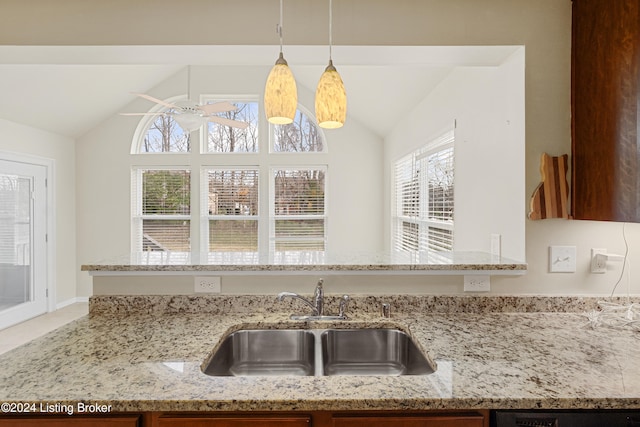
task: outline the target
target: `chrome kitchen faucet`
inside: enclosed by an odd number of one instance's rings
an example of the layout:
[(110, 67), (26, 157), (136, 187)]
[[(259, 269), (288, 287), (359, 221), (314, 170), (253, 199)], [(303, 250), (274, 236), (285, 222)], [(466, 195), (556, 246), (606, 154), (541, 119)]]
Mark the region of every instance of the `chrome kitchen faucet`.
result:
[(345, 311), (349, 299), (349, 295), (344, 295), (340, 301), (339, 314), (337, 315), (324, 315), (324, 298), (323, 279), (319, 279), (314, 292), (313, 302), (312, 302), (296, 293), (290, 292), (282, 292), (277, 295), (277, 300), (281, 302), (287, 297), (299, 300), (312, 309), (312, 315), (292, 315), (289, 317), (293, 320), (342, 320), (346, 319)]

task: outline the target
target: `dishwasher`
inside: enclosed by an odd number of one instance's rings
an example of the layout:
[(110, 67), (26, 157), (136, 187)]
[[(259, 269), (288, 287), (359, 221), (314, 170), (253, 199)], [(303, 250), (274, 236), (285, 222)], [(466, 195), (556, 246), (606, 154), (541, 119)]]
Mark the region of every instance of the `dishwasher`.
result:
[(599, 410), (597, 411), (555, 411), (551, 412), (543, 411), (493, 411), (491, 423), (492, 427), (640, 427), (640, 410), (632, 411), (618, 411), (614, 410), (608, 411)]

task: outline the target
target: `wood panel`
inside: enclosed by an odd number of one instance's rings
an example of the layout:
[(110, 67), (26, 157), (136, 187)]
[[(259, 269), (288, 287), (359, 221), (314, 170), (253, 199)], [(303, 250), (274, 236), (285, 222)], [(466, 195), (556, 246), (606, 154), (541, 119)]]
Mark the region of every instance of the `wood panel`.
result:
[(640, 12), (638, 0), (573, 0), (572, 48), (572, 209), (574, 218), (579, 219), (626, 221), (640, 222), (640, 147), (638, 143), (638, 90), (640, 77), (638, 73)]
[(62, 417), (39, 417), (33, 418), (21, 417), (17, 417), (9, 419), (0, 419), (0, 427), (139, 427), (140, 416), (114, 416), (105, 417), (80, 417), (74, 416)]
[(255, 416), (247, 415), (245, 416), (170, 416), (158, 418), (156, 426), (159, 427), (257, 427), (310, 427), (310, 416)]
[(392, 416), (388, 417), (376, 416), (362, 417), (358, 416), (350, 417), (334, 417), (333, 422), (333, 427), (360, 427), (364, 426), (369, 427), (483, 427), (485, 424), (484, 417), (477, 414), (468, 414), (470, 415), (416, 416)]

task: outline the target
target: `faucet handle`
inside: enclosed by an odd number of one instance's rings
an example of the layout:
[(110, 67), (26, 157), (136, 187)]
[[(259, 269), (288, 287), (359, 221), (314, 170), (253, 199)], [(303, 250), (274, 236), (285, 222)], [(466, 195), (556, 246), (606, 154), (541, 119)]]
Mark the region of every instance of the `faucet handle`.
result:
[(318, 282), (314, 294), (314, 305), (316, 309), (317, 314), (321, 317), (324, 313), (324, 297), (323, 282), (322, 278), (318, 280)]
[(381, 306), (382, 313), (382, 317), (387, 319), (391, 317), (391, 304), (387, 303), (383, 303)]
[(339, 306), (339, 312), (338, 316), (341, 317), (346, 318), (345, 313), (347, 306), (348, 303), (350, 299), (349, 295), (343, 295), (343, 296), (340, 301)]

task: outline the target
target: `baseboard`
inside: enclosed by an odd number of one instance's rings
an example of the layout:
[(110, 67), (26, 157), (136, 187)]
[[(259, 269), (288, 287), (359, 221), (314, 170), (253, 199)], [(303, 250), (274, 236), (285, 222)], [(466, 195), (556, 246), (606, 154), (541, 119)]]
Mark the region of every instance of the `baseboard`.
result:
[(88, 303), (89, 299), (89, 297), (77, 297), (70, 299), (56, 304), (56, 310), (58, 310), (67, 306), (77, 303)]

